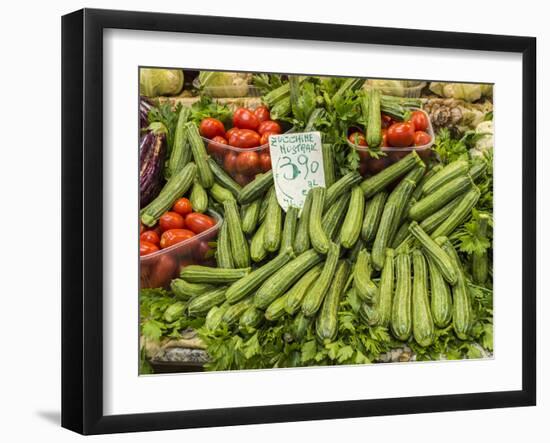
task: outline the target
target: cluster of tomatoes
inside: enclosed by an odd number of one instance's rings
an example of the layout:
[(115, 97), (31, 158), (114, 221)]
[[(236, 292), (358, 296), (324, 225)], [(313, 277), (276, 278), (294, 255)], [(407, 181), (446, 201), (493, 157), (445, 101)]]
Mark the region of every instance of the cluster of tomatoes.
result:
[[(387, 115), (382, 114), (382, 140), (381, 147), (390, 147), (396, 149), (389, 152), (387, 156), (380, 156), (377, 158), (371, 155), (368, 150), (358, 150), (360, 161), (360, 168), (359, 170), (362, 175), (369, 174), (376, 174), (392, 163), (397, 161), (405, 156), (415, 147), (423, 147), (431, 142), (431, 137), (428, 133), (429, 123), (428, 116), (422, 111), (412, 111), (409, 121), (397, 122)], [(353, 130), (348, 138), (353, 145), (368, 148), (364, 133), (359, 130)], [(418, 149), (418, 154), (425, 159), (431, 155), (431, 149)]]
[[(176, 201), (171, 210), (164, 213), (154, 227), (148, 229), (140, 225), (140, 256), (146, 256), (194, 237), (206, 231), (216, 225), (216, 221), (211, 217), (201, 213), (193, 212), (191, 202), (186, 198), (181, 198)], [(141, 287), (162, 287), (167, 285), (177, 274), (180, 269), (190, 264), (214, 265), (210, 260), (211, 252), (209, 244), (217, 234), (213, 231), (211, 236), (207, 234), (207, 238), (201, 237), (199, 241), (190, 242), (185, 248), (177, 248), (142, 262), (140, 275)]]
[[(271, 168), (271, 160), (268, 147), (267, 147), (269, 136), (281, 133), (281, 126), (275, 121), (271, 120), (269, 109), (263, 105), (254, 110), (243, 108), (237, 109), (233, 115), (233, 126), (226, 131), (222, 122), (214, 118), (206, 118), (201, 121), (199, 128), (201, 136), (208, 140), (207, 150), (212, 157), (234, 178), (236, 182), (244, 186), (254, 179), (255, 175), (261, 172), (268, 172)], [(230, 147), (239, 148), (233, 151)]]

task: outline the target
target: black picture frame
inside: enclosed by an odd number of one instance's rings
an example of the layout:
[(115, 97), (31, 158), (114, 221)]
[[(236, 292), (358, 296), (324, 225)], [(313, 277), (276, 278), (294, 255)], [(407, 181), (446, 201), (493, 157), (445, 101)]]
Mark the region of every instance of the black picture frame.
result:
[[(63, 16), (62, 21), (62, 426), (83, 434), (94, 434), (279, 422), (524, 406), (536, 405), (536, 38), (525, 37), (401, 29), (219, 17), (86, 9)], [(523, 67), (522, 154), (523, 193), (522, 344), (522, 389), (514, 391), (445, 395), (232, 408), (106, 416), (103, 412), (103, 345), (102, 341), (103, 309), (102, 288), (103, 240), (103, 150), (102, 146), (103, 30), (108, 28), (293, 39), (508, 52), (521, 54)]]

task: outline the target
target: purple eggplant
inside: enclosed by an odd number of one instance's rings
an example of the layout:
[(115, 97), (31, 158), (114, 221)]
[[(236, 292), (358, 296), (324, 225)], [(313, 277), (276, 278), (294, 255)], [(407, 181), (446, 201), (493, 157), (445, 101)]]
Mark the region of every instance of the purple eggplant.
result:
[(163, 179), (163, 170), (166, 153), (165, 135), (161, 133), (148, 132), (140, 139), (140, 172), (140, 207), (144, 207), (154, 199), (160, 191)]
[(140, 96), (139, 107), (139, 119), (140, 129), (146, 129), (149, 123), (148, 118), (148, 114), (151, 108), (153, 107), (153, 103), (147, 98), (143, 96)]

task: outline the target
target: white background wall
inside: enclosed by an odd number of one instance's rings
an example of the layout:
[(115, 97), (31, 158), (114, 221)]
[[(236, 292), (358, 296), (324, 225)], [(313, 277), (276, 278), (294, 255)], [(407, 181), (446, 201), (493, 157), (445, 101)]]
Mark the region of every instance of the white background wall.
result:
[[(396, 0), (389, 2), (344, 1), (334, 2), (302, 2), (283, 0), (269, 3), (245, 1), (171, 2), (163, 0), (69, 1), (34, 2), (20, 0), (2, 4), (0, 90), (1, 139), (0, 144), (0, 223), (2, 284), (0, 288), (0, 437), (5, 441), (75, 441), (83, 438), (59, 427), (60, 396), (60, 15), (82, 7), (125, 9), (309, 21), (456, 31), (463, 31), (536, 36), (538, 40), (538, 70), (539, 226), (548, 226), (549, 207), (540, 196), (548, 195), (548, 180), (543, 177), (543, 163), (549, 163), (543, 152), (544, 122), (550, 120), (550, 111), (543, 112), (542, 102), (550, 100), (549, 90), (543, 90), (542, 77), (550, 74), (550, 31), (540, 1), (485, 3), (467, 0), (453, 3), (429, 0), (418, 2)], [(544, 323), (550, 304), (544, 295), (550, 288), (541, 277), (550, 265), (549, 254), (540, 252), (548, 243), (549, 235), (539, 229), (539, 322), (538, 407), (527, 408), (358, 419), (150, 433), (96, 437), (93, 441), (157, 441), (161, 438), (224, 442), (317, 440), (368, 439), (423, 441), (462, 442), (465, 438), (476, 441), (509, 441), (546, 434), (546, 420), (550, 413), (550, 389), (546, 376), (550, 367), (549, 355), (542, 345), (550, 340), (550, 327)]]

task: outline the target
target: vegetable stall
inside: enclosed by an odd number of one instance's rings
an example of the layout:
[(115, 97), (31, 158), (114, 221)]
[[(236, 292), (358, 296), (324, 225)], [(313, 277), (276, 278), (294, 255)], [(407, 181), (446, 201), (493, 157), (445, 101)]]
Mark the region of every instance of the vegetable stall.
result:
[[(491, 357), (493, 350), (492, 232), (493, 220), (492, 174), (493, 168), (492, 85), (305, 76), (148, 69), (140, 72), (140, 293), (141, 373), (228, 370)], [(303, 206), (283, 209), (275, 191), (269, 137), (313, 131), (321, 133), (324, 185), (305, 190)]]

